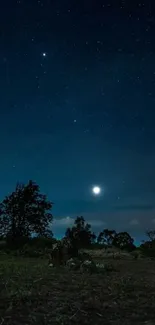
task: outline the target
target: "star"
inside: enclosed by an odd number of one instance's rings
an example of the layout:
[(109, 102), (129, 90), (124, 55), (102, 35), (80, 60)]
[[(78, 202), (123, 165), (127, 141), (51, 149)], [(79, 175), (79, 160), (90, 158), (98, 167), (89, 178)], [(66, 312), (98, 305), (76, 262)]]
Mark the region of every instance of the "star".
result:
[(42, 54), (43, 57), (46, 57), (47, 55), (46, 51), (45, 53), (44, 51)]

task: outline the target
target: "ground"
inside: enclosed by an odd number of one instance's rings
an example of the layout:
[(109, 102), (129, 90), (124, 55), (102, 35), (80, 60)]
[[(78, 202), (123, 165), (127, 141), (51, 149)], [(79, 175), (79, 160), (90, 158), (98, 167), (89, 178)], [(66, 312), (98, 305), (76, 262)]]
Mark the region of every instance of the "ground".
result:
[(109, 324), (117, 325), (142, 324), (146, 324), (150, 325), (154, 324), (155, 314), (155, 262), (143, 260), (127, 260), (115, 261), (111, 260), (110, 263), (114, 263), (116, 271), (105, 273), (95, 274), (81, 273), (62, 268), (57, 269), (48, 267), (47, 261), (38, 259), (34, 260), (30, 259), (4, 258), (0, 257), (0, 325), (4, 325), (47, 324), (56, 324), (66, 325), (75, 324), (79, 325), (86, 324), (92, 325)]

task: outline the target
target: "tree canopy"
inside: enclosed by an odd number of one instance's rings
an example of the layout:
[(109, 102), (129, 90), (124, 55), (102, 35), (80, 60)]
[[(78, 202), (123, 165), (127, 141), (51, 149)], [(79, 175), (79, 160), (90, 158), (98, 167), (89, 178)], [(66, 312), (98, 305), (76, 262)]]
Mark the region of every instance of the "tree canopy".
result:
[(130, 250), (134, 249), (134, 243), (133, 245), (134, 240), (127, 232), (123, 232), (117, 233), (115, 230), (105, 229), (99, 233), (97, 240), (98, 244), (103, 244), (105, 248), (110, 246), (114, 246), (121, 249), (125, 249)]
[(134, 249), (135, 247), (133, 243), (134, 243), (134, 239), (130, 236), (128, 232), (121, 232), (116, 234), (114, 240), (113, 239), (113, 244), (114, 246), (119, 248), (121, 249), (125, 249), (129, 251)]
[(48, 201), (46, 195), (41, 194), (39, 186), (31, 180), (26, 185), (17, 183), (15, 190), (0, 203), (0, 235), (5, 237), (9, 236), (14, 239), (20, 237), (30, 237), (34, 233), (38, 236), (42, 236), (47, 237), (52, 235), (50, 228), (53, 217), (51, 213), (52, 202)]
[(102, 230), (98, 236), (97, 241), (100, 244), (104, 244), (105, 246), (109, 246), (113, 244), (113, 241), (116, 234), (116, 231), (114, 230), (104, 229), (103, 232)]
[(73, 241), (76, 242), (79, 247), (86, 247), (90, 246), (91, 243), (95, 241), (96, 237), (94, 233), (92, 233), (91, 229), (91, 225), (85, 222), (85, 219), (81, 216), (82, 217), (78, 217), (75, 219), (74, 226), (71, 228), (67, 228), (66, 233), (66, 237), (67, 237)]

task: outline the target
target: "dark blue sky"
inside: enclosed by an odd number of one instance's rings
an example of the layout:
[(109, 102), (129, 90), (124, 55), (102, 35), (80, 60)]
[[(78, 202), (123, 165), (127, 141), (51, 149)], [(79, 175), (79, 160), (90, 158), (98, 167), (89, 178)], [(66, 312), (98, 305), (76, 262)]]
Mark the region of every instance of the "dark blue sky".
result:
[[(9, 0), (1, 3), (0, 16), (1, 27), (0, 32), (0, 139), (1, 157), (0, 180), (1, 184), (0, 195), (1, 199), (14, 189), (17, 181), (26, 182), (31, 178), (40, 185), (42, 191), (54, 202), (53, 213), (55, 218), (53, 229), (57, 235), (61, 234), (77, 215), (83, 215), (87, 221), (91, 222), (96, 232), (105, 227), (128, 231), (138, 238), (142, 238), (146, 228), (155, 227), (155, 7), (151, 1), (135, 1), (133, 5), (130, 1), (91, 1)], [(101, 186), (103, 192), (97, 198), (92, 195), (91, 188), (94, 184)]]

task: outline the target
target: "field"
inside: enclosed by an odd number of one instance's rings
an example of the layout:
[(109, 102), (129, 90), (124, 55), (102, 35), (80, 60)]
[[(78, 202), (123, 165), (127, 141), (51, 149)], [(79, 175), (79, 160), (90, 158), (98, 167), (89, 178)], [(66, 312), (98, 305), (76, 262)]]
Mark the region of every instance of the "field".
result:
[(111, 272), (103, 272), (99, 274), (93, 274), (83, 273), (79, 271), (72, 271), (65, 268), (59, 268), (57, 269), (48, 267), (47, 261), (37, 259), (35, 260), (23, 258), (24, 259), (0, 257), (0, 324), (6, 325), (43, 324), (58, 324), (65, 325), (76, 324), (80, 325), (85, 324), (93, 325), (106, 324), (122, 325), (135, 324), (146, 324), (151, 325), (155, 324), (155, 262), (144, 260), (112, 260), (109, 262), (114, 264), (116, 270)]

